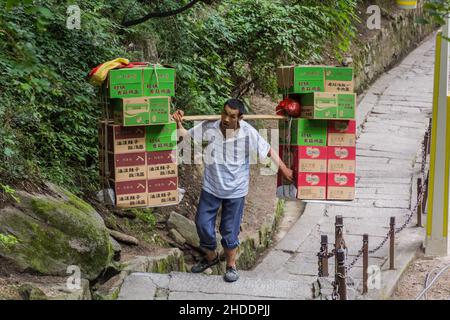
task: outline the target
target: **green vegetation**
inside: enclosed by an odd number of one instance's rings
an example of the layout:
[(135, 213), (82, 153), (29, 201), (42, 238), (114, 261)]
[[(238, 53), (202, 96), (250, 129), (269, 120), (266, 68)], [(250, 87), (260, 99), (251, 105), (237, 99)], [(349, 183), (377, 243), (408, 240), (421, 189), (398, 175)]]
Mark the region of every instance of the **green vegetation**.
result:
[[(81, 10), (81, 29), (66, 29), (67, 5), (78, 3), (73, 1), (62, 3), (56, 0), (28, 1), (9, 0), (0, 4), (0, 61), (2, 89), (0, 93), (0, 181), (15, 187), (21, 180), (38, 182), (46, 178), (79, 194), (97, 190), (97, 121), (102, 115), (96, 99), (96, 88), (87, 83), (86, 76), (92, 67), (117, 57), (126, 57), (133, 61), (147, 61), (173, 64), (177, 69), (176, 107), (184, 109), (187, 114), (215, 113), (230, 95), (245, 96), (250, 85), (274, 96), (276, 92), (274, 73), (277, 65), (288, 63), (319, 63), (326, 48), (327, 53), (340, 55), (347, 50), (354, 35), (357, 0), (307, 0), (303, 1), (285, 0), (231, 0), (200, 2), (188, 10), (170, 17), (153, 19), (129, 28), (121, 27), (125, 14), (129, 20), (156, 10), (154, 1), (114, 0), (98, 0), (78, 2)], [(158, 9), (165, 10), (174, 9), (190, 1), (157, 1)]]
[(13, 246), (18, 243), (18, 239), (15, 236), (11, 235), (7, 235), (0, 233), (0, 246), (2, 246), (7, 249)]

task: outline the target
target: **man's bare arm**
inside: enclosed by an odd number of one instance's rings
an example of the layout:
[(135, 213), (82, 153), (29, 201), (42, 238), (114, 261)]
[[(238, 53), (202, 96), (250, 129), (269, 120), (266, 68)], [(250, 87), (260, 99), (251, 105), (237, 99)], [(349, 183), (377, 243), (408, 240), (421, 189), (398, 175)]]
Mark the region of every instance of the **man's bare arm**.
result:
[(278, 167), (281, 172), (286, 179), (292, 182), (293, 182), (293, 171), (289, 168), (286, 165), (280, 158), (278, 155), (278, 153), (272, 148), (270, 148), (268, 155), (268, 157), (270, 157)]
[(172, 116), (175, 122), (176, 122), (178, 135), (178, 142), (176, 143), (180, 143), (187, 135), (189, 135), (188, 131), (186, 130), (182, 124), (184, 113), (182, 110), (176, 110), (173, 114)]

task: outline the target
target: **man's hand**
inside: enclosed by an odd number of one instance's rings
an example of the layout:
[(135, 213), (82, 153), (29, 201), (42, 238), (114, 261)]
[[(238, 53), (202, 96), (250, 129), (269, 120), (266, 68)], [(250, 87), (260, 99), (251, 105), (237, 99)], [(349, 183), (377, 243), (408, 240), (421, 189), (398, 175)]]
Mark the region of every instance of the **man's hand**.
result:
[(280, 170), (283, 175), (289, 182), (293, 182), (294, 178), (293, 177), (293, 170), (292, 170), (285, 166), (281, 166), (283, 167), (280, 167)]
[(173, 114), (172, 116), (174, 120), (177, 124), (177, 128), (180, 128), (180, 126), (183, 120), (184, 114), (185, 113), (181, 110), (176, 110)]

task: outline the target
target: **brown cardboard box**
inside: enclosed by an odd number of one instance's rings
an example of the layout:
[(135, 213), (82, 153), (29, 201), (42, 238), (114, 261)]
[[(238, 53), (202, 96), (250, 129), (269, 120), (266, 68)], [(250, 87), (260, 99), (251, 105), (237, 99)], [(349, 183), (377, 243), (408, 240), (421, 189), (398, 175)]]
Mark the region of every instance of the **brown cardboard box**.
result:
[(178, 196), (178, 177), (171, 177), (173, 178), (153, 179), (147, 181), (148, 195), (148, 202), (149, 206), (158, 206), (173, 205), (179, 203)]
[(108, 125), (104, 123), (99, 123), (99, 149), (105, 151), (113, 152), (115, 154), (132, 153), (141, 152), (145, 151), (145, 127), (143, 126), (124, 127), (119, 125)]
[(117, 154), (110, 154), (112, 162), (108, 163), (113, 166), (111, 172), (113, 174), (112, 177), (116, 182), (123, 181), (127, 181), (142, 180), (147, 179), (147, 169), (145, 156), (145, 152), (141, 152), (137, 153)]
[(152, 207), (164, 206), (169, 205), (175, 205), (179, 203), (178, 190), (167, 190), (169, 191), (164, 191), (158, 192), (148, 193), (148, 205)]
[(155, 151), (146, 153), (147, 157), (147, 163), (148, 179), (156, 179), (173, 177), (177, 177), (178, 175), (177, 165), (176, 150), (167, 150), (163, 151)]
[(111, 181), (111, 183), (114, 187), (114, 189), (116, 196), (116, 206), (120, 208), (144, 207), (148, 205), (148, 196), (147, 191), (146, 180), (139, 180), (137, 181), (125, 181), (121, 182)]

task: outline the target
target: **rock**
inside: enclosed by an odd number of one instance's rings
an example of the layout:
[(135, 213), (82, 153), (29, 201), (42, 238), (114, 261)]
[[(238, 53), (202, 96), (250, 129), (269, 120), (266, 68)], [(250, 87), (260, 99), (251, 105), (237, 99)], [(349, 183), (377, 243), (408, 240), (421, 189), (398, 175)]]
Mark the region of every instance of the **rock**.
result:
[(123, 267), (123, 271), (130, 273), (133, 272), (147, 272), (149, 268), (149, 258), (145, 256), (137, 256), (132, 259), (121, 264), (125, 267)]
[(23, 300), (48, 300), (48, 298), (44, 292), (42, 290), (35, 286), (29, 283), (23, 283), (18, 289), (18, 291)]
[(118, 209), (114, 209), (113, 212), (113, 214), (119, 217), (126, 218), (135, 219), (137, 216), (136, 212), (135, 212), (132, 210), (126, 210)]
[(153, 213), (156, 219), (156, 222), (162, 224), (162, 223), (166, 223), (167, 221), (167, 217), (163, 214), (156, 212)]
[(114, 254), (113, 258), (115, 261), (119, 261), (120, 260), (121, 252), (122, 249), (120, 245), (115, 239), (110, 236), (110, 241), (112, 245), (112, 250), (113, 248)]
[(85, 279), (81, 279), (80, 286), (79, 288), (70, 289), (65, 285), (58, 285), (50, 288), (51, 291), (55, 291), (59, 292), (54, 296), (50, 296), (49, 300), (92, 300), (92, 298), (89, 285), (89, 281)]
[(91, 206), (71, 193), (58, 187), (54, 187), (60, 193), (54, 196), (34, 195), (24, 192), (17, 192), (21, 202), (0, 209), (0, 233), (14, 239), (13, 243), (6, 245), (0, 243), (0, 254), (12, 261), (22, 270), (31, 270), (44, 275), (67, 276), (67, 267), (73, 265), (80, 267), (82, 278), (94, 280), (111, 261), (113, 256), (113, 251), (108, 232), (101, 218)]
[(178, 244), (182, 245), (186, 243), (186, 239), (184, 239), (182, 235), (176, 230), (175, 229), (171, 229), (170, 228), (169, 233), (173, 240), (175, 240)]
[(198, 248), (200, 245), (199, 239), (194, 222), (179, 214), (173, 211), (172, 211), (167, 222), (169, 228), (174, 229), (179, 232), (179, 233), (186, 241), (190, 245)]
[(111, 278), (107, 281), (98, 287), (93, 293), (93, 298), (96, 300), (116, 300), (118, 296), (121, 286), (124, 280), (130, 273), (126, 271), (124, 271), (119, 274)]
[(115, 239), (126, 244), (134, 245), (138, 245), (139, 243), (139, 242), (136, 238), (114, 230), (108, 230), (110, 235)]

